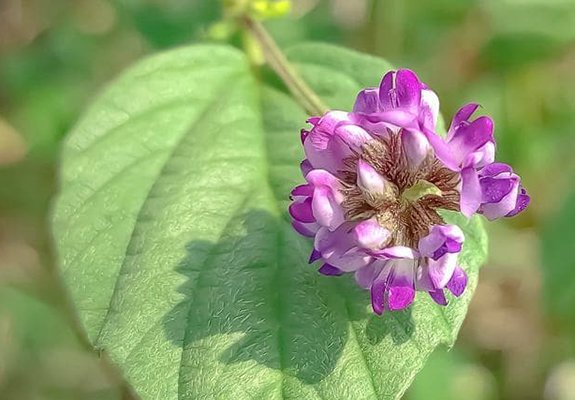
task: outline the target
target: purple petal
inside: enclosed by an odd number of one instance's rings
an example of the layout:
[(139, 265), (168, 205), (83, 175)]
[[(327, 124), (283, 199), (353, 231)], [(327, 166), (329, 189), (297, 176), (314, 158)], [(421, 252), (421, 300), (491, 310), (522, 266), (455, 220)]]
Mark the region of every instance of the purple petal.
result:
[(388, 126), (390, 125), (403, 128), (416, 130), (418, 127), (417, 115), (410, 111), (399, 109), (394, 109), (392, 110), (379, 112), (370, 114), (362, 115), (361, 123), (367, 122), (376, 124), (383, 123)]
[(432, 226), (428, 235), (420, 239), (418, 246), (419, 251), (423, 256), (432, 258), (436, 260), (446, 253), (455, 253), (460, 251), (461, 245), (464, 241), (464, 235), (461, 229), (456, 225), (436, 225)]
[(369, 164), (363, 160), (359, 159), (357, 165), (357, 185), (364, 191), (369, 193), (373, 195), (383, 195), (385, 190), (386, 180)]
[(313, 168), (309, 160), (305, 159), (300, 164), (300, 169), (302, 173), (303, 176), (305, 177)]
[(379, 111), (379, 90), (376, 88), (368, 88), (363, 90), (359, 93), (357, 97), (353, 108), (353, 112), (358, 113), (364, 113), (368, 114), (373, 113)]
[(343, 160), (347, 157), (353, 155), (356, 148), (372, 138), (369, 134), (359, 126), (354, 125), (351, 114), (341, 111), (330, 111), (324, 115), (318, 123), (310, 132), (306, 137), (304, 141), (304, 149), (308, 160), (314, 168), (324, 169), (335, 174), (344, 167)]
[(417, 76), (413, 71), (405, 69), (397, 72), (395, 79), (396, 92), (398, 106), (409, 108), (419, 107), (421, 100), (421, 95), (422, 85)]
[(458, 253), (460, 252), (463, 244), (452, 239), (447, 239), (442, 246), (437, 249), (433, 254), (431, 257), (435, 260), (437, 260), (447, 253)]
[(390, 71), (384, 75), (380, 83), (379, 90), (379, 100), (382, 107), (387, 110), (392, 109), (396, 107), (395, 103), (392, 100), (392, 94), (394, 90), (394, 84), (396, 71)]
[(494, 162), (495, 156), (495, 142), (487, 142), (481, 147), (475, 151), (467, 155), (463, 160), (462, 164), (462, 168), (469, 167), (480, 168), (490, 164)]
[[(462, 166), (467, 157), (481, 148), (489, 142), (493, 142), (493, 121), (488, 117), (482, 116), (472, 122), (468, 125), (463, 125), (457, 128), (449, 141), (448, 145), (455, 160)], [(473, 165), (464, 165), (468, 167)]]
[(387, 262), (382, 260), (378, 260), (367, 265), (359, 269), (355, 273), (355, 279), (359, 286), (365, 289), (369, 289), (374, 281), (378, 278), (385, 281), (390, 269), (388, 265), (386, 269)]
[(448, 283), (453, 275), (457, 265), (458, 253), (447, 253), (437, 260), (429, 258), (427, 260), (429, 277), (431, 280), (435, 288), (441, 289), (445, 287)]
[(388, 281), (388, 289), (389, 293), (388, 300), (388, 305), (391, 310), (397, 310), (402, 309), (408, 306), (413, 302), (415, 294), (415, 262), (412, 260), (396, 260), (391, 262), (391, 270)]
[(350, 148), (354, 150), (361, 148), (366, 142), (373, 139), (371, 135), (361, 127), (357, 125), (353, 124), (342, 124), (336, 128), (335, 132), (340, 139)]
[(504, 173), (508, 175), (507, 179), (500, 174), (497, 178), (488, 177), (480, 179), (480, 183), (482, 191), (482, 203), (497, 203), (510, 193), (517, 184), (518, 179), (514, 177), (509, 173)]
[(530, 196), (529, 196), (524, 188), (521, 188), (521, 190), (520, 195), (519, 195), (517, 200), (515, 209), (506, 215), (506, 217), (511, 217), (516, 215), (521, 212), (529, 205), (530, 201)]
[(373, 256), (381, 257), (389, 259), (410, 259), (412, 260), (418, 258), (419, 256), (418, 252), (408, 247), (404, 246), (395, 246), (391, 247), (385, 248), (381, 250), (372, 252)]
[(354, 226), (354, 223), (344, 223), (334, 231), (331, 231), (327, 228), (320, 228), (315, 237), (314, 244), (314, 248), (321, 252), (323, 259), (328, 263), (346, 272), (353, 272), (367, 265), (373, 258), (357, 247), (356, 241), (352, 231)]
[(344, 274), (344, 272), (336, 267), (326, 263), (321, 266), (318, 271), (319, 272), (324, 275), (329, 276), (340, 276)]
[(488, 165), (481, 169), (480, 174), (481, 176), (486, 177), (493, 177), (506, 172), (512, 173), (513, 172), (512, 167), (504, 163), (492, 163)]
[(319, 123), (322, 117), (316, 116), (312, 116), (306, 120), (306, 122), (315, 126), (316, 125)]
[(453, 119), (450, 127), (448, 133), (447, 140), (451, 139), (457, 128), (464, 122), (468, 122), (469, 118), (473, 115), (479, 106), (479, 104), (473, 103), (469, 103), (458, 110)]
[(445, 166), (453, 171), (460, 171), (459, 164), (453, 155), (450, 149), (445, 141), (433, 131), (428, 129), (423, 129), (423, 133), (424, 133), (426, 137), (434, 151), (437, 157)]
[(312, 199), (307, 197), (304, 201), (298, 202), (293, 202), (289, 207), (289, 212), (293, 219), (300, 222), (307, 223), (312, 223), (316, 221), (312, 212)]
[(418, 168), (429, 153), (431, 149), (429, 142), (424, 134), (418, 131), (407, 130), (403, 130), (401, 134), (401, 140), (402, 146), (406, 155), (409, 166), (414, 169)]
[(368, 249), (373, 249), (373, 250), (381, 248), (388, 240), (392, 234), (388, 230), (380, 225), (375, 218), (371, 218), (371, 219), (363, 221), (355, 226), (354, 231), (358, 245), (363, 248)]
[(502, 198), (498, 202), (492, 203), (483, 203), (479, 211), (489, 220), (493, 220), (504, 217), (515, 210), (519, 198), (520, 192), (519, 185), (520, 185), (518, 181), (515, 181), (511, 190), (511, 191)]
[(477, 173), (474, 168), (465, 168), (461, 173), (462, 185), (460, 199), (460, 205), (461, 211), (465, 216), (470, 217), (478, 210), (481, 203), (481, 187), (479, 183), (479, 179)]
[(437, 123), (439, 112), (439, 99), (436, 93), (428, 89), (426, 89), (421, 91), (421, 111), (423, 123), (427, 128), (434, 130)]
[(426, 291), (437, 290), (431, 281), (429, 275), (428, 266), (424, 263), (417, 268), (415, 286), (417, 291)]
[[(322, 186), (330, 188), (335, 197), (338, 193), (338, 190), (341, 186), (340, 182), (337, 178), (327, 171), (320, 169), (314, 169), (308, 173), (305, 177), (307, 181), (315, 187)], [(343, 200), (343, 198), (340, 199)]]
[(467, 285), (468, 278), (466, 272), (460, 267), (456, 267), (454, 271), (453, 275), (450, 280), (447, 284), (447, 288), (449, 289), (452, 294), (458, 297), (463, 294)]
[(371, 290), (371, 301), (373, 310), (376, 314), (381, 315), (384, 310), (384, 304), (386, 288), (386, 283), (382, 279), (381, 281), (377, 281), (372, 285)]
[(405, 286), (395, 286), (389, 288), (388, 303), (390, 310), (400, 310), (405, 308), (412, 304), (415, 297), (415, 291), (413, 287)]
[(438, 304), (444, 306), (448, 304), (443, 289), (440, 289), (436, 290), (428, 291), (428, 293), (433, 300)]
[(292, 221), (292, 226), (296, 232), (297, 232), (303, 236), (309, 237), (313, 237), (315, 236), (317, 231), (318, 231), (319, 226), (317, 223), (309, 224), (302, 223), (298, 221)]
[(322, 257), (320, 252), (315, 249), (313, 249), (310, 255), (308, 262), (310, 264), (318, 260)]
[(313, 212), (313, 216), (321, 226), (327, 227), (331, 230), (334, 230), (343, 223), (345, 219), (343, 211), (333, 195), (332, 191), (328, 188), (324, 186), (320, 186), (315, 188), (311, 203), (311, 207)]
[(293, 196), (303, 196), (308, 197), (312, 196), (313, 192), (313, 186), (308, 184), (304, 184), (302, 185), (296, 186), (291, 192), (292, 197)]

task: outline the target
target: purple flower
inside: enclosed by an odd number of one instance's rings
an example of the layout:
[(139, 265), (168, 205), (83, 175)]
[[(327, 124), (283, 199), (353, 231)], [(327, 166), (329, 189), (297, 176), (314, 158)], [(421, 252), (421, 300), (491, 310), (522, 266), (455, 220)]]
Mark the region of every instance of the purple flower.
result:
[(365, 117), (373, 123), (386, 123), (399, 126), (403, 125), (420, 124), (433, 131), (437, 121), (439, 110), (439, 100), (436, 94), (420, 81), (415, 73), (409, 70), (389, 71), (383, 78), (378, 88), (366, 88), (358, 94), (353, 111), (357, 114)]
[(343, 163), (345, 159), (361, 149), (364, 144), (373, 138), (366, 130), (354, 123), (353, 114), (340, 111), (330, 111), (321, 118), (313, 118), (309, 120), (313, 127), (310, 131), (302, 131), (302, 139), (308, 162), (315, 169), (323, 169), (333, 174), (335, 174), (344, 167)]
[(289, 208), (289, 212), (293, 220), (292, 224), (299, 233), (305, 236), (314, 236), (320, 227), (325, 227), (331, 230), (334, 230), (345, 221), (341, 204), (344, 199), (343, 195), (340, 191), (342, 188), (341, 182), (327, 171), (319, 169), (313, 169), (306, 176), (307, 184), (298, 186), (292, 190), (291, 195), (293, 201)]
[(443, 289), (448, 288), (455, 296), (459, 296), (464, 292), (467, 282), (467, 277), (464, 270), (458, 264), (458, 253), (461, 251), (464, 240), (464, 235), (460, 228), (454, 225), (436, 225), (431, 228), (429, 234), (421, 239), (419, 243), (419, 250), (421, 255), (424, 259), (421, 268), (417, 283), (420, 290), (427, 291), (434, 301), (441, 305), (446, 305), (447, 301), (444, 294)]
[(302, 131), (301, 137), (306, 156), (300, 167), (307, 183), (292, 189), (290, 211), (294, 228), (301, 234), (313, 238), (314, 246), (309, 262), (321, 262), (320, 273), (331, 277), (353, 272), (359, 286), (370, 291), (374, 313), (406, 308), (413, 302), (417, 291), (427, 292), (437, 304), (446, 305), (445, 288), (456, 297), (462, 295), (468, 282), (466, 274), (457, 261), (463, 246), (465, 236), (458, 226), (445, 224), (439, 210), (459, 211), (468, 216), (477, 212), (491, 219), (514, 215), (526, 208), (530, 200), (518, 177), (506, 164), (494, 163), (495, 145), (492, 120), (485, 116), (471, 119), (478, 106), (472, 103), (458, 110), (445, 139), (435, 132), (439, 106), (438, 97), (409, 70), (387, 72), (378, 88), (368, 88), (359, 93), (352, 112), (330, 111), (323, 116), (310, 118), (311, 129)]
[(470, 119), (480, 105), (471, 103), (461, 108), (454, 117), (447, 135), (445, 143), (435, 147), (436, 152), (443, 163), (449, 168), (460, 173), (461, 178), (460, 205), (461, 212), (469, 217), (477, 211), (480, 205), (480, 190), (478, 174), (478, 169), (494, 162), (495, 142), (493, 135), (494, 123), (489, 117), (483, 116), (471, 121)]
[(492, 220), (503, 217), (510, 217), (515, 215), (524, 210), (530, 202), (530, 198), (521, 184), (519, 176), (515, 174), (509, 165), (502, 163), (493, 163), (479, 170), (479, 185), (481, 189), (481, 204), (479, 208), (479, 213), (483, 214), (487, 219)]
[(460, 228), (454, 225), (436, 225), (430, 228), (430, 233), (419, 240), (418, 251), (402, 246), (387, 248), (374, 253), (377, 258), (371, 263), (355, 272), (356, 281), (362, 287), (370, 289), (372, 298), (372, 306), (375, 313), (380, 314), (385, 310), (398, 310), (409, 306), (414, 300), (416, 291), (426, 291), (439, 304), (444, 305), (448, 304), (442, 289), (447, 288), (456, 296), (460, 296), (464, 292), (467, 282), (466, 274), (457, 264), (458, 255), (461, 250), (464, 239), (463, 233)]

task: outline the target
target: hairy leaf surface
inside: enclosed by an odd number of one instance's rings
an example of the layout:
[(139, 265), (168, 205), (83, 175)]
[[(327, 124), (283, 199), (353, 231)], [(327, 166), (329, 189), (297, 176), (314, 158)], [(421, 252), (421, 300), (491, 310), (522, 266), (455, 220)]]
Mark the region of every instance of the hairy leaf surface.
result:
[[(450, 221), (459, 224), (468, 236), (460, 261), (471, 277), (466, 295), (442, 309), (421, 293), (411, 309), (378, 317), (371, 313), (368, 293), (357, 288), (350, 277), (326, 278), (306, 263), (312, 243), (293, 232), (286, 213), (290, 188), (303, 181), (298, 168), (303, 156), (298, 134), (308, 116), (287, 94), (258, 84), (241, 52), (222, 46), (196, 46), (167, 52), (141, 62), (110, 86), (88, 111), (66, 141), (61, 172), (61, 192), (55, 204), (54, 229), (62, 273), (93, 346), (108, 353), (143, 399), (399, 399), (436, 345), (453, 345), (477, 281), (477, 272), (485, 257), (486, 239), (480, 220), (449, 216)], [(390, 66), (382, 60), (326, 45), (304, 45), (287, 52), (310, 85), (333, 107), (349, 109), (359, 88), (376, 84)]]

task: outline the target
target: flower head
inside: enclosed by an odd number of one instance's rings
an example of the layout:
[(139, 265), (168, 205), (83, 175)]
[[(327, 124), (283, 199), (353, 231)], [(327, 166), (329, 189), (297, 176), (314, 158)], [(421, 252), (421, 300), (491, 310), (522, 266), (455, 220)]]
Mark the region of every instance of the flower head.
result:
[(467, 282), (466, 272), (458, 265), (458, 256), (464, 244), (464, 235), (459, 227), (445, 223), (439, 210), (459, 211), (468, 216), (478, 212), (490, 219), (513, 216), (527, 207), (529, 198), (518, 177), (508, 165), (494, 162), (495, 146), (492, 120), (485, 116), (471, 118), (479, 106), (475, 104), (464, 105), (456, 114), (445, 139), (435, 132), (439, 108), (438, 98), (411, 70), (387, 72), (378, 88), (367, 88), (359, 93), (352, 112), (330, 111), (323, 116), (310, 118), (311, 129), (302, 131), (302, 141), (306, 156), (301, 166), (306, 183), (292, 189), (290, 211), (295, 231), (314, 239), (314, 248), (309, 262), (322, 262), (318, 272), (331, 277), (353, 272), (358, 285), (370, 291), (374, 312), (380, 314), (385, 310), (399, 310), (407, 307), (414, 301), (416, 291), (426, 291), (437, 304), (446, 305), (445, 288), (457, 297), (464, 292)]

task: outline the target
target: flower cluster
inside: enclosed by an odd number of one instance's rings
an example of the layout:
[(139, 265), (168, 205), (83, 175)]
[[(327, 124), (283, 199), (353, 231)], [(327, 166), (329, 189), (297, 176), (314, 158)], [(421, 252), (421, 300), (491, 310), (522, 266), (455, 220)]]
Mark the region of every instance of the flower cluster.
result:
[(472, 118), (478, 107), (475, 103), (464, 106), (457, 112), (445, 137), (438, 135), (435, 129), (439, 108), (439, 98), (409, 70), (387, 72), (378, 88), (368, 88), (359, 93), (352, 112), (330, 111), (321, 117), (310, 118), (311, 130), (302, 130), (301, 137), (306, 156), (300, 167), (307, 183), (293, 188), (289, 211), (296, 231), (315, 240), (310, 262), (321, 261), (320, 273), (327, 275), (354, 273), (358, 285), (370, 291), (373, 309), (375, 313), (406, 308), (413, 302), (417, 290), (427, 292), (436, 303), (446, 305), (445, 288), (458, 297), (465, 291), (468, 276), (458, 263), (458, 255), (464, 243), (464, 234), (458, 226), (446, 224), (437, 210), (459, 211), (469, 217), (477, 212), (491, 220), (515, 215), (527, 207), (529, 198), (519, 178), (508, 165), (494, 162), (495, 148), (492, 119), (485, 116)]

